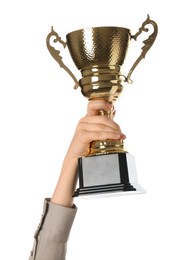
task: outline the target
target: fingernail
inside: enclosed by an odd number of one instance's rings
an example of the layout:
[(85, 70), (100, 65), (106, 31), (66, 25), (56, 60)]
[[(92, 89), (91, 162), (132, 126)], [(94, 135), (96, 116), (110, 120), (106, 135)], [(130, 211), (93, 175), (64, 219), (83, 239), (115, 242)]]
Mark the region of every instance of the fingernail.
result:
[(110, 109), (111, 108), (113, 107), (113, 104), (108, 102), (107, 105)]
[(122, 133), (121, 137), (122, 139), (126, 139), (126, 135)]

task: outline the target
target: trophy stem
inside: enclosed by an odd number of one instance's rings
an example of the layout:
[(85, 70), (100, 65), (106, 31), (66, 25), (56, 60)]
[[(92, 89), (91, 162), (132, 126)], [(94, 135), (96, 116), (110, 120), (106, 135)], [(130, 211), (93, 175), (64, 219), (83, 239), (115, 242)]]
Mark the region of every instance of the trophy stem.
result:
[[(90, 156), (95, 155), (106, 154), (117, 153), (121, 153), (126, 152), (124, 149), (124, 145), (123, 140), (111, 140), (107, 139), (109, 140), (99, 141), (101, 140), (91, 142), (90, 147), (90, 152), (89, 154)], [(113, 119), (114, 115), (114, 106), (112, 109), (108, 111), (104, 110), (99, 110), (98, 113), (99, 115), (106, 116), (109, 118)]]
[[(120, 67), (119, 65), (114, 65), (101, 64), (97, 65), (93, 65), (85, 68), (81, 70), (82, 75), (82, 79), (80, 79), (79, 83), (81, 90), (82, 94), (89, 100), (105, 100), (111, 103), (115, 102), (123, 90), (123, 86), (126, 80), (125, 76), (121, 74)], [(125, 152), (124, 147), (123, 140), (98, 140), (91, 142), (89, 156), (106, 154), (117, 153), (121, 153)], [(97, 115), (105, 116), (113, 120), (114, 114), (114, 106), (110, 111), (103, 110), (99, 110)]]

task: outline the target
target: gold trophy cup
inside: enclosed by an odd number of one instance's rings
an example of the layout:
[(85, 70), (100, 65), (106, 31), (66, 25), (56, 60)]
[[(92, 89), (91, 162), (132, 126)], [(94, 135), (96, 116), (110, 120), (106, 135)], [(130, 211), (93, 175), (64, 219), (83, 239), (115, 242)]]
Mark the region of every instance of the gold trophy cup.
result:
[[(63, 41), (56, 32), (52, 29), (48, 35), (46, 40), (48, 50), (53, 57), (66, 72), (71, 76), (74, 81), (74, 88), (81, 87), (81, 93), (89, 100), (104, 99), (109, 102), (114, 103), (121, 93), (126, 82), (132, 83), (131, 77), (132, 73), (139, 62), (143, 59), (155, 40), (157, 35), (158, 29), (156, 22), (152, 21), (149, 16), (143, 23), (136, 34), (132, 35), (129, 29), (120, 27), (97, 27), (81, 29), (71, 32), (66, 35), (66, 42)], [(99, 140), (91, 142), (89, 155), (78, 160), (79, 188), (77, 188), (74, 194), (75, 197), (93, 195), (100, 196), (108, 196), (131, 193), (142, 193), (146, 191), (138, 184), (134, 156), (124, 150), (124, 145), (122, 140), (107, 140), (103, 141)], [(143, 32), (148, 32), (148, 25), (153, 25), (153, 31), (143, 43), (142, 52), (131, 68), (127, 76), (121, 74), (121, 67), (125, 60), (129, 44), (132, 39), (136, 40), (139, 35)], [(51, 44), (59, 42), (64, 48), (67, 46), (74, 63), (82, 74), (82, 78), (78, 81), (71, 71), (63, 62), (59, 51), (54, 48)], [(98, 114), (109, 117), (113, 120), (113, 111), (109, 111), (99, 110)]]

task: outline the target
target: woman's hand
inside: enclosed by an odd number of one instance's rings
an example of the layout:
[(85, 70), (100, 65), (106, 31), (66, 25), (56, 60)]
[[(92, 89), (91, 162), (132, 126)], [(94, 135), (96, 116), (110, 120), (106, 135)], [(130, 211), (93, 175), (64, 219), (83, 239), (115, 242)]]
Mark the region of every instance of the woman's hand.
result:
[(66, 155), (77, 159), (81, 157), (85, 156), (89, 154), (89, 149), (91, 141), (101, 140), (112, 139), (116, 140), (121, 139), (126, 139), (125, 135), (121, 131), (119, 125), (109, 118), (105, 116), (98, 115), (98, 111), (101, 110), (109, 111), (112, 109), (112, 105), (104, 100), (97, 100), (88, 102), (87, 115), (80, 120), (77, 126), (72, 140)]

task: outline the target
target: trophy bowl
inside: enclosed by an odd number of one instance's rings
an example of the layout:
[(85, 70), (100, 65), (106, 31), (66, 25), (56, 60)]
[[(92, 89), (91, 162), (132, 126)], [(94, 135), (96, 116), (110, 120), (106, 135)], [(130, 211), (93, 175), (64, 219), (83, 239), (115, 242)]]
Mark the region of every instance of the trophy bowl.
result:
[(131, 37), (130, 30), (125, 28), (115, 27), (95, 27), (93, 28), (88, 28), (72, 32), (66, 35), (67, 43), (68, 48), (72, 58), (77, 68), (81, 71), (82, 75), (82, 79), (80, 79), (79, 84), (80, 85), (82, 94), (89, 99), (94, 99), (103, 98), (111, 102), (116, 100), (119, 95), (122, 91), (122, 83), (126, 81), (126, 77), (122, 76), (120, 72), (120, 68), (124, 62)]

